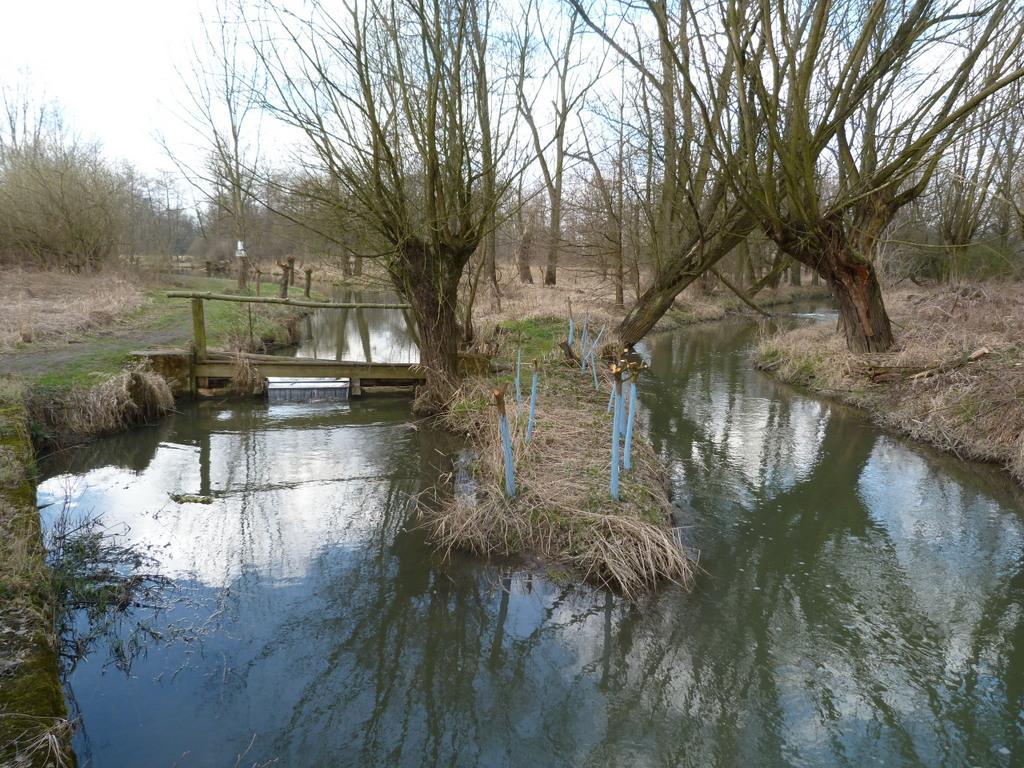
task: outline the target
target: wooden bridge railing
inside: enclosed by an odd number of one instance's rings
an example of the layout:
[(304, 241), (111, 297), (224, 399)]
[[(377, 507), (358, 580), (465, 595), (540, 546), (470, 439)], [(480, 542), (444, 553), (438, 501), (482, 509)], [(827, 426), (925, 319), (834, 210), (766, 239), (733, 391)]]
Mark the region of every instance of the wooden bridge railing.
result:
[(207, 359), (207, 343), (203, 302), (212, 300), (245, 303), (273, 304), (306, 308), (350, 309), (394, 309), (403, 310), (410, 309), (411, 305), (406, 303), (366, 302), (329, 302), (277, 297), (268, 297), (189, 291), (169, 291), (165, 295), (169, 298), (191, 299), (195, 354), (198, 360)]

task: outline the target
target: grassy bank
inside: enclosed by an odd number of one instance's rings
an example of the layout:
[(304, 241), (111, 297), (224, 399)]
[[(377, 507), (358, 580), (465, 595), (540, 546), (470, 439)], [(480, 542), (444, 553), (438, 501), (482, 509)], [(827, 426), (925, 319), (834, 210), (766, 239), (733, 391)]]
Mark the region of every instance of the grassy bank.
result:
[(20, 386), (7, 379), (0, 379), (0, 765), (34, 766), (70, 764), (61, 762), (66, 755), (69, 730), (58, 671), (57, 642), (54, 632), (54, 604), (49, 573), (45, 564), (32, 470), (32, 452), (24, 396)]
[(689, 585), (694, 566), (682, 548), (672, 524), (666, 472), (639, 428), (634, 438), (634, 469), (622, 474), (620, 501), (611, 500), (609, 490), (611, 417), (606, 411), (609, 389), (602, 373), (601, 389), (595, 392), (590, 375), (564, 362), (555, 345), (563, 338), (565, 323), (557, 318), (533, 318), (500, 324), (501, 361), (512, 366), (517, 348), (523, 348), (523, 361), (539, 360), (541, 369), (536, 426), (530, 443), (525, 442), (532, 364), (524, 364), (522, 381), (523, 401), (517, 406), (511, 385), (506, 400), (514, 448), (517, 495), (511, 500), (505, 495), (500, 437), (491, 391), (495, 384), (509, 383), (512, 378), (467, 378), (457, 393), (444, 420), (447, 427), (468, 437), (475, 457), (470, 466), (476, 493), (455, 495), (424, 511), (425, 523), (441, 550), (463, 549), (483, 555), (507, 555), (536, 558), (554, 570), (570, 569), (586, 580), (613, 587), (633, 597), (665, 581)]
[[(156, 419), (174, 405), (166, 384), (149, 371), (132, 366), (131, 352), (148, 347), (183, 347), (191, 343), (192, 331), (189, 302), (165, 297), (167, 289), (178, 288), (219, 292), (233, 291), (233, 281), (227, 278), (165, 276), (147, 279), (125, 275), (71, 276), (23, 271), (18, 277), (17, 290), (11, 289), (11, 312), (24, 332), (17, 343), (0, 343), (0, 364), (25, 384), (35, 442), (50, 447), (61, 447)], [(207, 302), (205, 315), (209, 348), (224, 350), (268, 350), (296, 343), (301, 309), (271, 305), (248, 305), (230, 302)], [(51, 283), (66, 294), (62, 302), (48, 294)], [(264, 282), (260, 295), (276, 295), (277, 286)], [(67, 323), (59, 333), (54, 329), (54, 317)], [(103, 298), (104, 287), (109, 287), (114, 297)], [(2, 338), (11, 342), (11, 333)]]
[[(16, 342), (9, 331), (0, 344), (0, 357), (6, 367), (34, 387), (57, 391), (89, 387), (120, 372), (130, 358), (130, 352), (147, 347), (186, 346), (193, 338), (189, 302), (165, 297), (167, 289), (185, 289), (218, 292), (234, 291), (232, 279), (192, 276), (171, 276), (147, 279), (112, 276), (100, 280), (92, 275), (73, 279), (51, 273), (26, 273), (21, 276), (18, 291), (8, 288), (11, 317), (6, 326), (26, 329)], [(263, 349), (287, 346), (296, 340), (298, 312), (293, 308), (270, 305), (248, 305), (226, 302), (208, 302), (205, 307), (208, 344), (212, 350)], [(52, 279), (65, 295), (41, 302)], [(277, 295), (277, 286), (264, 283), (259, 294), (268, 296)], [(105, 285), (110, 285), (116, 300), (102, 298)], [(59, 333), (53, 329), (54, 323), (65, 321)]]
[(1006, 467), (1018, 481), (1024, 483), (1024, 286), (1017, 284), (984, 284), (954, 288), (908, 289), (891, 292), (885, 297), (897, 332), (896, 346), (886, 354), (851, 354), (833, 326), (797, 329), (762, 340), (758, 352), (758, 365), (786, 381), (799, 384), (865, 410), (877, 422), (965, 458), (998, 463)]

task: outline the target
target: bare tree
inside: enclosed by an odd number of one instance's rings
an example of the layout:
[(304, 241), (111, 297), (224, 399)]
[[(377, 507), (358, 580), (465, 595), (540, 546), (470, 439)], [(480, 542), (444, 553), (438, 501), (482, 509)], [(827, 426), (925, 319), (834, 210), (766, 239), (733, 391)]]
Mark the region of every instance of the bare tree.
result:
[(270, 2), (265, 17), (250, 20), (252, 38), (270, 81), (268, 108), (304, 135), (307, 166), (328, 176), (340, 193), (334, 204), (366, 228), (376, 249), (370, 255), (380, 258), (398, 292), (409, 301), (420, 332), (421, 360), (428, 377), (414, 407), (421, 412), (437, 411), (446, 401), (457, 373), (459, 284), (468, 262), (486, 234), (506, 182), (492, 185), (483, 180), (504, 160), (512, 138), (490, 135), (492, 155), (488, 163), (483, 156), (479, 107), (480, 78), (486, 75), (486, 56), (478, 56), (481, 26), (475, 23), (471, 0), (373, 0), (345, 3), (343, 16), (314, 0), (302, 18)]
[(1002, 164), (1003, 148), (1001, 138), (1006, 135), (992, 130), (993, 111), (1002, 111), (1003, 105), (991, 99), (973, 115), (966, 132), (955, 140), (943, 158), (937, 173), (938, 183), (935, 190), (938, 230), (947, 251), (947, 258), (944, 262), (943, 277), (950, 282), (956, 282), (964, 277), (967, 269), (966, 251), (984, 223), (991, 199), (994, 178)]
[(246, 211), (256, 204), (257, 172), (260, 135), (260, 104), (266, 84), (261, 78), (251, 57), (242, 17), (231, 9), (229, 0), (218, 0), (216, 18), (205, 20), (205, 36), (202, 47), (194, 51), (195, 66), (185, 79), (188, 93), (187, 121), (199, 137), (206, 152), (206, 165), (197, 167), (165, 144), (165, 149), (185, 175), (206, 200), (221, 211), (231, 223), (235, 249), (237, 286), (240, 291), (247, 288), (249, 263), (246, 253)]
[[(581, 22), (574, 10), (565, 22), (544, 17), (541, 3), (528, 0), (518, 38), (518, 72), (516, 85), (518, 109), (529, 129), (534, 150), (548, 198), (548, 216), (549, 220), (544, 285), (555, 285), (562, 239), (562, 211), (566, 161), (569, 154), (567, 131), (571, 115), (577, 110), (592, 83), (579, 83), (575, 75), (579, 69), (579, 54), (575, 47)], [(537, 39), (544, 50), (548, 67), (540, 77), (540, 83), (528, 94), (528, 81), (533, 79), (531, 70)], [(554, 91), (550, 137), (541, 122), (543, 111), (536, 105), (548, 82)]]
[[(1021, 42), (1020, 9), (1008, 0), (997, 0), (972, 11), (956, 0), (915, 0), (909, 3), (881, 0), (727, 0), (714, 27), (703, 30), (705, 62), (724, 52), (738, 62), (731, 95), (736, 114), (736, 126), (726, 126), (701, 107), (708, 133), (723, 161), (735, 170), (728, 175), (732, 192), (782, 251), (822, 274), (837, 298), (848, 345), (852, 350), (884, 351), (894, 340), (872, 259), (880, 236), (900, 207), (922, 193), (945, 147), (961, 132), (964, 120), (992, 95), (1024, 74), (1018, 63)], [(819, 175), (830, 151), (838, 182), (825, 197)], [(948, 67), (945, 78), (933, 76), (936, 60)]]
[[(637, 129), (631, 138), (645, 157), (644, 191), (636, 196), (638, 206), (631, 241), (648, 241), (653, 276), (615, 331), (620, 343), (635, 344), (654, 327), (684, 289), (743, 241), (754, 225), (748, 212), (729, 198), (729, 186), (720, 156), (707, 138), (706, 122), (728, 125), (730, 116), (730, 85), (735, 69), (733, 56), (729, 51), (713, 62), (701, 48), (701, 30), (689, 4), (672, 13), (666, 0), (651, 0), (641, 7), (626, 1), (609, 4), (602, 19), (596, 9), (585, 8), (580, 0), (569, 0), (575, 12), (640, 78), (633, 90), (636, 99)], [(649, 233), (641, 237), (639, 226), (645, 225)], [(615, 24), (610, 25), (611, 8), (615, 9)]]

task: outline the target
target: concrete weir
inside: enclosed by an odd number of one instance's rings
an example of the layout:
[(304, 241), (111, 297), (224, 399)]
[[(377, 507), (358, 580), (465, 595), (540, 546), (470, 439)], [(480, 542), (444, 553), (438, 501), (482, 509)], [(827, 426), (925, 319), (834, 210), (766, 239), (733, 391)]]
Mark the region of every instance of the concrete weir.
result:
[(269, 403), (303, 403), (326, 402), (347, 402), (350, 395), (351, 384), (349, 380), (322, 378), (292, 378), (270, 377), (267, 383), (267, 395)]

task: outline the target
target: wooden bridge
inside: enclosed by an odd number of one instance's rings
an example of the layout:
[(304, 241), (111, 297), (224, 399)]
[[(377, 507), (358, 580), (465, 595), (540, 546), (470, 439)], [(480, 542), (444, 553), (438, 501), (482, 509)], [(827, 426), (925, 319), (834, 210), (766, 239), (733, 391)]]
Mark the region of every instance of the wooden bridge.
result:
[(234, 379), (240, 363), (250, 366), (257, 378), (348, 378), (351, 383), (351, 396), (361, 395), (363, 387), (386, 386), (411, 386), (423, 382), (426, 376), (418, 365), (406, 363), (387, 363), (299, 358), (253, 353), (228, 353), (208, 350), (203, 303), (207, 301), (223, 301), (272, 304), (317, 309), (356, 309), (381, 308), (404, 310), (409, 308), (409, 304), (344, 302), (328, 302), (272, 297), (262, 297), (204, 292), (170, 291), (166, 297), (191, 299), (193, 327), (193, 348), (191, 352), (178, 349), (147, 350), (133, 353), (136, 357), (145, 359), (171, 383), (176, 392), (190, 392), (197, 395), (212, 394), (216, 388), (210, 388), (213, 381)]

